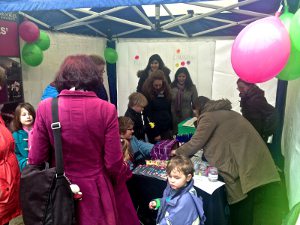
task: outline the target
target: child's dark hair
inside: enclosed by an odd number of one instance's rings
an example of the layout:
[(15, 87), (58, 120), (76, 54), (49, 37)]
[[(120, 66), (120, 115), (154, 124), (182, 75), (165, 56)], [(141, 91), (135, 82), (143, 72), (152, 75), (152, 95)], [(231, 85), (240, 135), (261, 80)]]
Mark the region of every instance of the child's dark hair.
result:
[(33, 106), (29, 103), (20, 103), (17, 107), (16, 106), (15, 113), (13, 121), (13, 131), (15, 131), (23, 129), (20, 121), (21, 109), (23, 108), (27, 110), (29, 114), (33, 117), (33, 121), (32, 125), (34, 123), (36, 116), (35, 110)]
[(181, 172), (186, 176), (188, 176), (190, 173), (193, 177), (194, 171), (194, 166), (192, 161), (188, 157), (181, 155), (177, 155), (173, 157), (172, 157), (168, 163), (166, 168), (167, 174), (170, 174), (172, 170), (176, 169), (177, 170)]

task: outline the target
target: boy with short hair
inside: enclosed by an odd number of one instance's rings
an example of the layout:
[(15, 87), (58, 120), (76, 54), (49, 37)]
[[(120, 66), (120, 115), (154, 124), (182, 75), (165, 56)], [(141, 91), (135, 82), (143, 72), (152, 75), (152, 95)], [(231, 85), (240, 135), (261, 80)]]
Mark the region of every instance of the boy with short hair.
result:
[(131, 94), (128, 99), (129, 99), (128, 108), (126, 112), (125, 111), (125, 116), (131, 118), (134, 123), (134, 128), (133, 126), (135, 138), (136, 137), (139, 140), (144, 140), (145, 142), (145, 130), (143, 121), (142, 116), (142, 112), (144, 109), (148, 104), (148, 102), (145, 96), (142, 94), (138, 92), (135, 92)]
[(159, 209), (157, 219), (156, 221), (158, 225), (166, 225), (170, 224), (175, 225), (203, 225), (205, 221), (202, 198), (197, 196), (196, 190), (193, 187), (193, 179), (194, 167), (192, 161), (188, 158), (179, 154), (178, 156), (172, 157), (167, 166), (168, 183), (166, 188), (161, 199), (155, 199), (149, 203), (149, 209)]

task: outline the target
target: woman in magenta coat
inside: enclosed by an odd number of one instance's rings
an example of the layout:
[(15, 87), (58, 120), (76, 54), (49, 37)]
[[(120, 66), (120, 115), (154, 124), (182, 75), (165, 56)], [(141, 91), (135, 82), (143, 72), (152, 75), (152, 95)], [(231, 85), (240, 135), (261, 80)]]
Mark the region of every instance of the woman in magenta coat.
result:
[[(58, 97), (59, 113), (59, 118), (61, 125), (61, 129), (63, 156), (65, 172), (71, 182), (78, 185), (83, 195), (82, 201), (78, 203), (79, 210), (77, 216), (77, 225), (138, 225), (139, 223), (136, 213), (127, 190), (125, 182), (132, 175), (123, 161), (118, 128), (117, 113), (114, 105), (100, 99), (96, 96), (95, 92), (101, 84), (97, 68), (90, 58), (84, 55), (68, 56), (60, 68), (55, 80), (55, 85), (60, 93)], [(32, 141), (32, 145), (29, 155), (29, 163), (34, 164), (39, 164), (48, 160), (51, 154), (52, 164), (54, 164), (53, 137), (51, 126), (52, 121), (51, 110), (51, 98), (41, 101), (37, 110), (36, 119)]]

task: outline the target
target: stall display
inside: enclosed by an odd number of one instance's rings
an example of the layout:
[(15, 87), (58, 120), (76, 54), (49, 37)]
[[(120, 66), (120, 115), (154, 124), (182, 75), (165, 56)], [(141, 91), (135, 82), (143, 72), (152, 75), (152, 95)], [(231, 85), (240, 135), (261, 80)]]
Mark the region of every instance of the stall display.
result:
[(166, 181), (167, 180), (167, 176), (166, 169), (167, 161), (161, 160), (146, 160), (146, 165), (140, 165), (135, 168), (132, 172), (133, 172), (133, 174), (146, 176), (150, 177), (155, 178)]
[(178, 134), (179, 136), (184, 135), (191, 135), (189, 134), (193, 135), (195, 133), (196, 129), (194, 125), (194, 122), (198, 119), (195, 117), (191, 118), (190, 118), (183, 121), (178, 124)]
[(168, 160), (170, 156), (172, 150), (178, 148), (177, 144), (177, 140), (163, 140), (155, 144), (150, 153), (151, 159), (156, 160)]

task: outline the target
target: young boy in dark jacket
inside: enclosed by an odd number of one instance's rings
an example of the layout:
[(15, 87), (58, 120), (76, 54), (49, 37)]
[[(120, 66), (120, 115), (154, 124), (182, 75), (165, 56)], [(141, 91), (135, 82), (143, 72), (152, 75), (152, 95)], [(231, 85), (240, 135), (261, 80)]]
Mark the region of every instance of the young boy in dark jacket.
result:
[(193, 178), (192, 180), (194, 169), (193, 164), (190, 159), (184, 156), (179, 155), (172, 158), (167, 165), (168, 183), (166, 188), (161, 199), (155, 199), (149, 203), (149, 209), (159, 209), (157, 219), (156, 221), (158, 225), (165, 225), (169, 224), (176, 225), (203, 225), (205, 221), (202, 198), (197, 196), (196, 190), (193, 187)]

